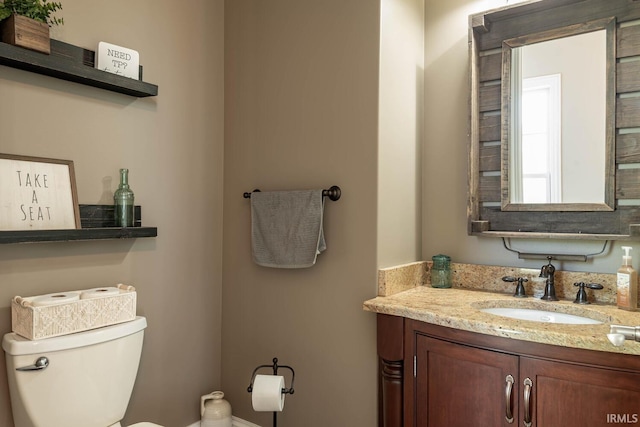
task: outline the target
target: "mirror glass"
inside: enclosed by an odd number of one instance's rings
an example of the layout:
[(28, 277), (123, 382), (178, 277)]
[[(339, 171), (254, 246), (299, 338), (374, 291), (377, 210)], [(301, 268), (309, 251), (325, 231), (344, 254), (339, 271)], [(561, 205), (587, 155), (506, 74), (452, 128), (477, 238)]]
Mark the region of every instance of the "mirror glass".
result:
[(504, 67), (508, 72), (503, 82), (508, 84), (510, 104), (506, 115), (508, 131), (502, 142), (503, 158), (509, 161), (503, 165), (503, 210), (533, 210), (593, 210), (595, 206), (607, 207), (606, 203), (607, 181), (609, 156), (607, 142), (607, 30), (599, 30), (541, 40), (531, 39), (512, 42), (506, 41), (502, 59), (509, 55)]
[(606, 48), (605, 30), (532, 44), (512, 49), (511, 76), (512, 102), (520, 107), (512, 109), (510, 148), (510, 203), (604, 203), (605, 187)]

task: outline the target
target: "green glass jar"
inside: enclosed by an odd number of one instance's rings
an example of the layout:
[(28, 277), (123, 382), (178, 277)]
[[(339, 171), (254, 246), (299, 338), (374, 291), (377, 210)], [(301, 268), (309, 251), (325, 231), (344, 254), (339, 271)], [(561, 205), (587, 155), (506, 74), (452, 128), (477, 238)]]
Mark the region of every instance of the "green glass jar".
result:
[(128, 169), (120, 169), (120, 185), (114, 194), (115, 216), (115, 223), (117, 227), (132, 227), (134, 223), (134, 193), (130, 188), (128, 182)]
[(450, 263), (451, 259), (449, 256), (440, 254), (432, 257), (433, 264), (431, 270), (431, 286), (435, 288), (452, 288), (452, 276)]

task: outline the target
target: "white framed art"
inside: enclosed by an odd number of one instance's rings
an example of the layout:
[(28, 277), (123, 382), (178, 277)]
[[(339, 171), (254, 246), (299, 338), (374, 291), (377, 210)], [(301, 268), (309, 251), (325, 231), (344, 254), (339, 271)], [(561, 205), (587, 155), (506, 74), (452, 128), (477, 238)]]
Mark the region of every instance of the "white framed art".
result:
[(0, 231), (36, 230), (75, 229), (81, 228), (73, 161), (4, 154), (0, 154)]

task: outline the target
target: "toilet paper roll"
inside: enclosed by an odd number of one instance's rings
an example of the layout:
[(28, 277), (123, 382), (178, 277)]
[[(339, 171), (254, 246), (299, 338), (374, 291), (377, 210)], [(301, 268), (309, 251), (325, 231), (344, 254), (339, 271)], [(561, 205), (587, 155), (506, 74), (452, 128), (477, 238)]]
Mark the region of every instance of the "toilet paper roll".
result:
[(56, 293), (43, 295), (35, 297), (31, 301), (32, 306), (47, 306), (71, 302), (79, 300), (80, 296), (78, 292), (68, 292), (64, 293)]
[(97, 288), (85, 290), (80, 293), (80, 299), (87, 299), (103, 297), (110, 296), (118, 295), (121, 291), (116, 287), (104, 287), (102, 288)]
[(285, 395), (282, 391), (285, 387), (284, 376), (268, 375), (262, 375), (258, 374), (254, 379), (252, 391), (252, 406), (255, 411), (274, 411), (278, 412), (283, 411)]

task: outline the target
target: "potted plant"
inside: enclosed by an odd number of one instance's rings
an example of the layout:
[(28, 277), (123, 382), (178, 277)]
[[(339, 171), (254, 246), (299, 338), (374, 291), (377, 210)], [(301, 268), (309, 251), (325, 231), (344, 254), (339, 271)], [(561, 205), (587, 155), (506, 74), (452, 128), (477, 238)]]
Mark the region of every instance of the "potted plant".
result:
[(4, 0), (0, 5), (0, 30), (3, 42), (49, 54), (50, 50), (49, 26), (63, 24), (63, 18), (58, 18), (51, 15), (62, 8), (61, 3), (47, 0)]

